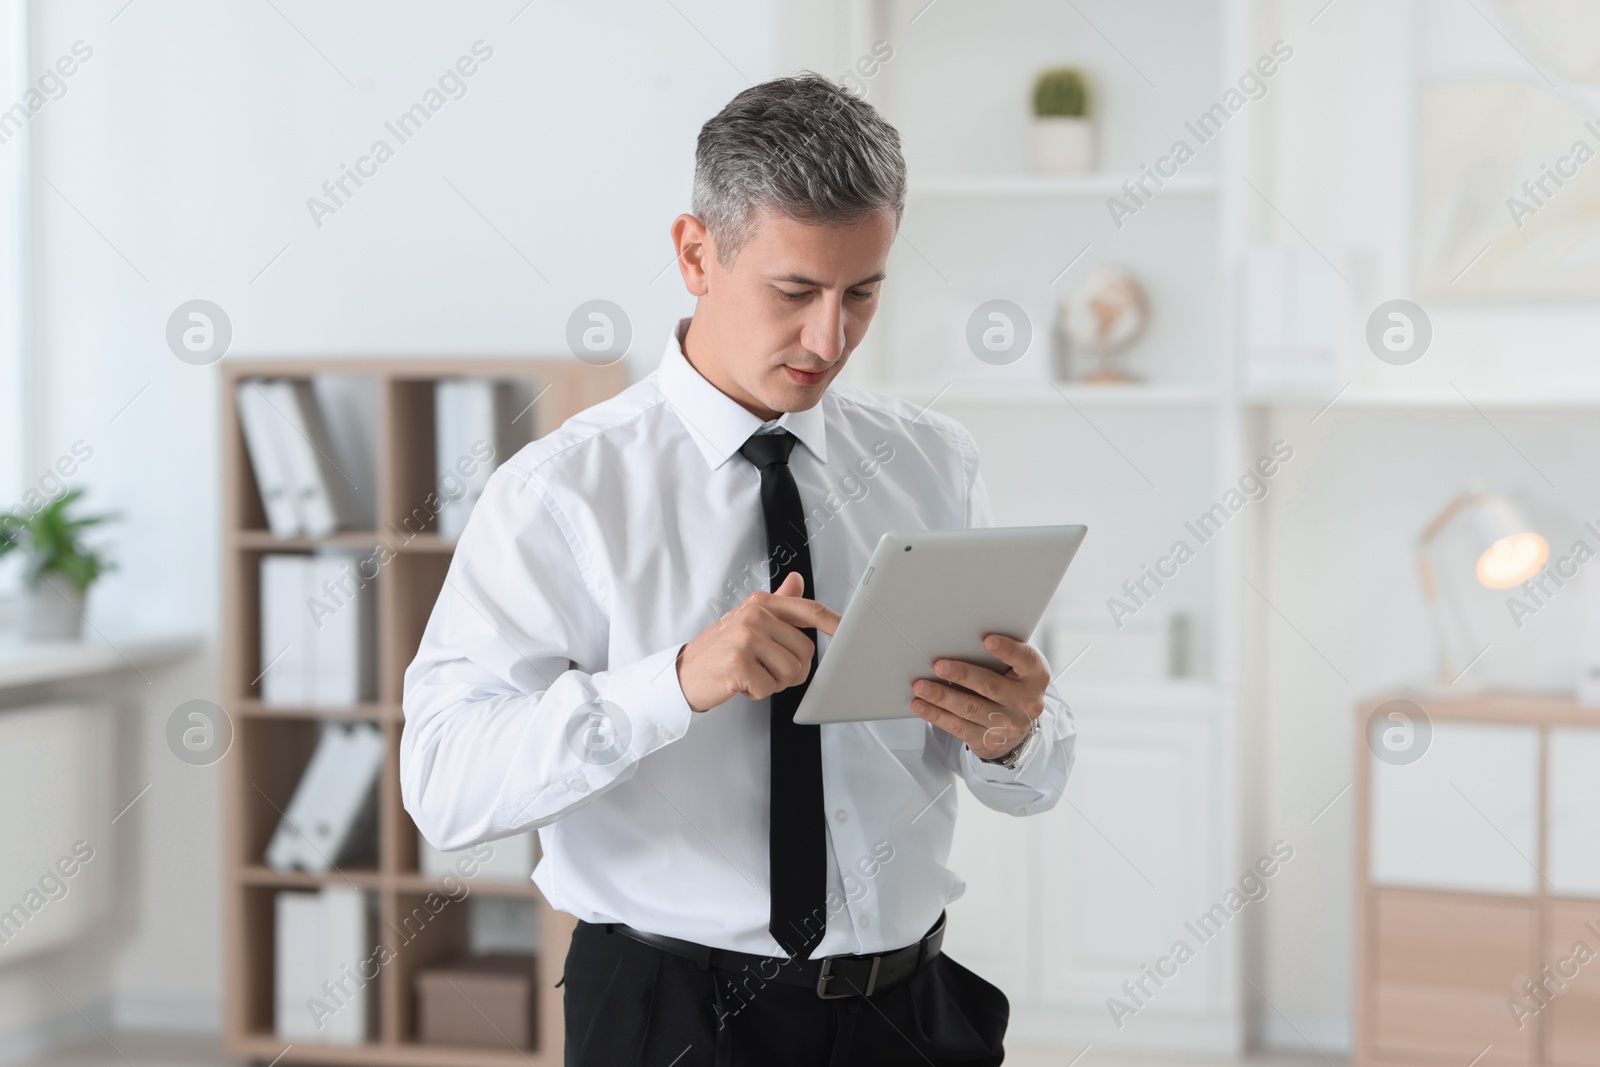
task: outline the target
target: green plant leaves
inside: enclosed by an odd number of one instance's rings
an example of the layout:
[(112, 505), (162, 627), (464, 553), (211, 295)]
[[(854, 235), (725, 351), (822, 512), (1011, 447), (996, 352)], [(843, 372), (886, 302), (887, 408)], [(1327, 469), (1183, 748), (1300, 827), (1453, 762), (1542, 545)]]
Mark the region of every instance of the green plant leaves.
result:
[(1062, 67), (1043, 71), (1036, 78), (1033, 91), (1033, 103), (1035, 115), (1041, 117), (1053, 116), (1084, 117), (1088, 115), (1090, 103), (1090, 92), (1086, 78), (1076, 68)]
[(0, 520), (0, 557), (19, 546), (27, 552), (26, 581), (31, 585), (37, 585), (47, 573), (56, 573), (83, 592), (105, 572), (114, 566), (104, 554), (82, 542), (81, 534), (89, 528), (119, 517), (114, 514), (72, 517), (67, 513), (83, 494), (82, 489), (72, 489), (31, 515), (19, 510)]

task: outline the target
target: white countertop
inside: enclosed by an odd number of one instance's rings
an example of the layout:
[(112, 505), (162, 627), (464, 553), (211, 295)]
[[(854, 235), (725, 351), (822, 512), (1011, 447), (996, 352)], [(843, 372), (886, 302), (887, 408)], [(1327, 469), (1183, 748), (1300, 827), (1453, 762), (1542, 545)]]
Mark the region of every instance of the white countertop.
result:
[(197, 652), (203, 643), (197, 634), (176, 634), (102, 638), (91, 633), (79, 641), (32, 642), (9, 636), (0, 639), (0, 690), (123, 671), (134, 672), (184, 658)]

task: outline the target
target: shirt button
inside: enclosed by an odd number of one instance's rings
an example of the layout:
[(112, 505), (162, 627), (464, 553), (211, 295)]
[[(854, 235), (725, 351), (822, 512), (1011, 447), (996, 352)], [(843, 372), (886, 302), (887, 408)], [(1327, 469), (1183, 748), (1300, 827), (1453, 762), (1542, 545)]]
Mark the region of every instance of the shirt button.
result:
[(590, 787), (586, 779), (580, 778), (575, 778), (571, 784), (574, 791), (580, 793), (586, 793)]
[(858, 925), (864, 929), (870, 927), (870, 917), (866, 915), (862, 915), (858, 920)]
[(836, 810), (835, 815), (836, 820), (842, 823), (847, 821), (848, 817), (848, 812), (842, 808)]
[(657, 726), (656, 733), (657, 740), (663, 743), (667, 742), (671, 740), (671, 733), (669, 729), (664, 726)]

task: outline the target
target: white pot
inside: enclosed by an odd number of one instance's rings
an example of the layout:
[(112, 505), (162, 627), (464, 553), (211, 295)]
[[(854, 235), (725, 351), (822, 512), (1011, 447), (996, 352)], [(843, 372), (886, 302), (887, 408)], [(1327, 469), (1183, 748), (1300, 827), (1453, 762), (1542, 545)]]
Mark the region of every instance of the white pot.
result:
[(29, 587), (25, 601), (26, 637), (30, 640), (42, 641), (79, 640), (82, 635), (86, 594), (70, 582), (59, 576), (46, 574), (36, 585)]
[(1085, 174), (1095, 168), (1093, 121), (1084, 117), (1035, 116), (1030, 127), (1028, 161), (1030, 171), (1036, 174), (1054, 176)]

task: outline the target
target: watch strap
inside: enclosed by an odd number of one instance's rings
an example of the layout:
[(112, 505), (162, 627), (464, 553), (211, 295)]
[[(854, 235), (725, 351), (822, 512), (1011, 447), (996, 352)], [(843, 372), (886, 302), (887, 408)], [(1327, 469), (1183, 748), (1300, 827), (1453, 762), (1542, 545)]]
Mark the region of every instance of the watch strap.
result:
[(1008, 769), (1013, 769), (1029, 754), (1036, 743), (1037, 736), (1039, 732), (1038, 720), (1034, 719), (1028, 732), (1004, 757), (992, 758), (979, 757), (981, 761)]

